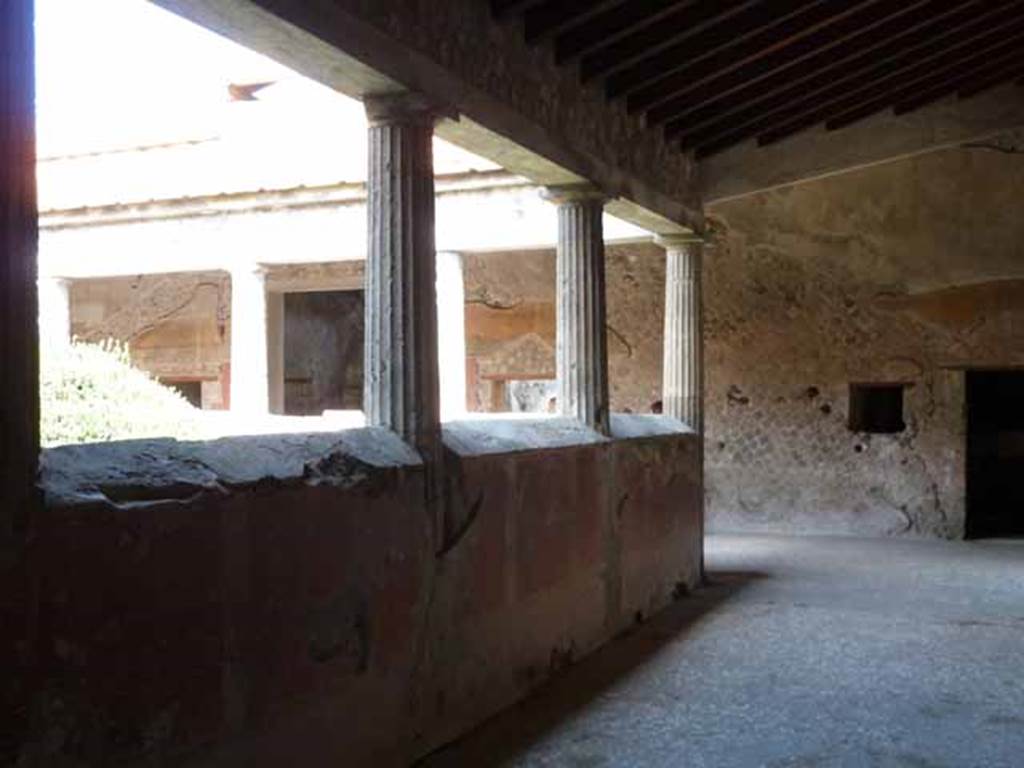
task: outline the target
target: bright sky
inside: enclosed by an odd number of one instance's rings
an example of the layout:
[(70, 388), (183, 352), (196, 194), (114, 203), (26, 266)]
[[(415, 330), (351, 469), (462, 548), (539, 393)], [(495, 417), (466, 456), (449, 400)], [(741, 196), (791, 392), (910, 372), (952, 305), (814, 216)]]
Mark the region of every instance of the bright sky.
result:
[[(37, 114), (41, 208), (47, 208), (264, 188), (282, 188), (366, 179), (366, 128), (361, 104), (301, 76), (268, 59), (143, 0), (37, 0)], [(436, 167), (439, 173), (496, 167), (488, 162), (441, 142), (436, 143)], [(53, 161), (46, 158), (200, 139), (213, 140), (175, 150)], [(229, 101), (227, 84), (275, 81), (252, 102)]]

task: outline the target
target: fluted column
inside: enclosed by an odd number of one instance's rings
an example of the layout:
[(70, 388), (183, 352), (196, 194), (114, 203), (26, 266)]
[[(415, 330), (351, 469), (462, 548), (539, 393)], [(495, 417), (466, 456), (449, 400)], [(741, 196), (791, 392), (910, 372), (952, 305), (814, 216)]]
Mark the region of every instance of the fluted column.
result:
[(72, 331), (70, 297), (70, 280), (58, 277), (38, 278), (38, 292), (39, 332), (41, 348), (53, 352), (59, 352), (70, 344)]
[(558, 236), (556, 266), (557, 306), (556, 358), (559, 387), (558, 403), (561, 414), (577, 419), (603, 434), (609, 434), (609, 400), (606, 319), (605, 271), (602, 216), (606, 197), (591, 184), (548, 188), (544, 196), (558, 205)]
[(663, 373), (663, 405), (664, 413), (680, 420), (699, 433), (703, 433), (703, 358), (701, 273), (702, 269), (702, 241), (694, 235), (667, 235), (658, 237), (656, 241), (666, 252), (665, 307)]
[(436, 280), (439, 354), (440, 416), (446, 420), (457, 418), (466, 412), (466, 348), (464, 283), (462, 257), (458, 252), (438, 252), (436, 259)]
[(268, 308), (266, 288), (266, 272), (261, 266), (253, 264), (232, 270), (231, 295), (231, 345), (230, 411), (237, 413), (258, 416), (266, 415), (270, 408), (268, 325)]
[(421, 451), (428, 464), (440, 458), (440, 408), (439, 403), (432, 139), (436, 113), (424, 100), (408, 94), (369, 97), (364, 101), (369, 122), (368, 213), (369, 240), (366, 267), (366, 322), (364, 407), (369, 425), (388, 426)]

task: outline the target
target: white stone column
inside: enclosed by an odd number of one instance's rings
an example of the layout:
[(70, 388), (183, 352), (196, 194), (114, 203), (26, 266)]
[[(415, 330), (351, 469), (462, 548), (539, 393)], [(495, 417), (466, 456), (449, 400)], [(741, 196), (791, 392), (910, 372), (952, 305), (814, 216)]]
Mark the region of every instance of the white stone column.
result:
[(270, 413), (281, 415), (285, 414), (285, 351), (284, 347), (285, 335), (284, 292), (269, 292), (267, 296), (268, 397)]
[(260, 416), (268, 414), (270, 406), (268, 328), (268, 309), (266, 287), (266, 271), (262, 266), (253, 264), (240, 267), (232, 270), (231, 292), (231, 335), (230, 410), (234, 413)]
[(70, 345), (72, 334), (70, 295), (70, 280), (58, 277), (42, 277), (37, 280), (38, 292), (38, 316), (40, 343), (42, 349), (57, 353)]
[(682, 421), (698, 433), (703, 433), (703, 346), (702, 271), (702, 241), (694, 235), (667, 235), (657, 237), (656, 241), (666, 252), (665, 305), (663, 371), (663, 407), (664, 413)]
[(437, 113), (423, 99), (408, 94), (367, 97), (364, 101), (369, 122), (369, 159), (367, 199), (369, 240), (366, 267), (366, 323), (364, 405), (368, 424), (389, 427), (420, 450), (428, 464), (436, 467), (441, 457), (435, 254), (435, 219), (432, 139)]
[(556, 361), (559, 386), (559, 411), (563, 415), (575, 418), (603, 434), (609, 434), (609, 405), (604, 248), (602, 219), (605, 196), (591, 184), (547, 188), (545, 197), (558, 205), (558, 236), (556, 265), (557, 303)]
[(442, 420), (450, 420), (458, 418), (466, 412), (466, 352), (464, 284), (462, 256), (456, 252), (438, 252), (436, 259), (436, 282), (438, 329), (438, 351), (440, 398), (440, 415)]

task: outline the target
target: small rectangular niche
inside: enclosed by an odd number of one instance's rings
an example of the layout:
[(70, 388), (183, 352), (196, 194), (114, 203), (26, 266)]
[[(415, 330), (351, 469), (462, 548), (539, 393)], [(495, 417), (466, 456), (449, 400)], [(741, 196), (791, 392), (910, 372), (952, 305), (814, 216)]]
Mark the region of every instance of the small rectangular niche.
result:
[(875, 434), (892, 434), (904, 431), (906, 427), (903, 416), (903, 404), (905, 383), (851, 383), (849, 391), (849, 417), (848, 426), (850, 431)]

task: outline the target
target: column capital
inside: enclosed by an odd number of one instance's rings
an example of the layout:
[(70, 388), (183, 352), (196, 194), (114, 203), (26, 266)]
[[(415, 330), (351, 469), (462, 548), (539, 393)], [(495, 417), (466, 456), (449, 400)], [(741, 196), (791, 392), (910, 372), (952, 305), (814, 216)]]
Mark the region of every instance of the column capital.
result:
[(598, 202), (603, 204), (611, 198), (595, 185), (589, 182), (580, 182), (561, 185), (553, 185), (545, 187), (541, 190), (542, 198), (557, 205), (579, 202)]
[(703, 245), (706, 241), (701, 235), (691, 232), (655, 234), (653, 238), (653, 242), (660, 247), (666, 250), (682, 248), (693, 245)]
[(457, 113), (453, 108), (441, 105), (420, 94), (413, 92), (398, 92), (394, 93), (373, 94), (364, 96), (363, 101), (366, 114), (370, 126), (394, 124), (415, 124), (432, 127), (441, 118), (457, 118)]

